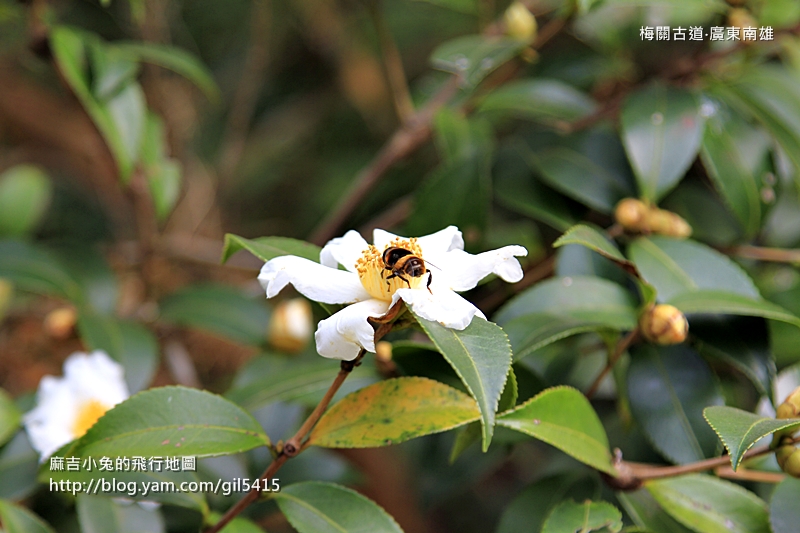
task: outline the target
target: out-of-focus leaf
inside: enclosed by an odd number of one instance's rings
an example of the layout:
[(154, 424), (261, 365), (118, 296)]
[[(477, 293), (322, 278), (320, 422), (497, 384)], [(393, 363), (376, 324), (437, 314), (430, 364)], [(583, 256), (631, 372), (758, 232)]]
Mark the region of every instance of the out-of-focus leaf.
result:
[(50, 252), (39, 246), (17, 241), (0, 241), (0, 277), (9, 279), (17, 288), (36, 293), (54, 296), (77, 302), (82, 302), (84, 297), (80, 285), (60, 265), (58, 260)]
[(0, 446), (6, 443), (15, 433), (20, 426), (21, 414), (19, 410), (7, 392), (0, 388)]
[(513, 410), (498, 417), (498, 424), (521, 432), (543, 441), (557, 448), (578, 460), (596, 469), (615, 476), (616, 471), (612, 464), (606, 433), (597, 415), (586, 397), (574, 388), (561, 386), (546, 390)]
[(732, 468), (736, 470), (744, 454), (760, 439), (773, 433), (778, 430), (794, 428), (800, 426), (800, 419), (780, 419), (768, 418), (752, 413), (731, 407), (723, 406), (712, 406), (704, 409), (704, 415), (709, 424), (714, 430), (722, 441), (729, 452)]
[(100, 496), (84, 494), (79, 494), (76, 503), (76, 508), (82, 532), (87, 533), (161, 533), (165, 531), (165, 524), (158, 509), (147, 509), (135, 504), (125, 504), (116, 499)]
[(663, 533), (689, 533), (689, 530), (674, 519), (660, 507), (647, 490), (642, 489), (631, 492), (617, 492), (616, 497), (627, 514), (636, 525), (648, 531)]
[(459, 160), (473, 158), (477, 155), (483, 155), (487, 160), (491, 158), (493, 135), (488, 123), (480, 119), (469, 119), (457, 112), (449, 108), (442, 108), (434, 118), (434, 129), (436, 143), (441, 159), (449, 165)]
[(547, 314), (567, 317), (591, 323), (613, 324), (621, 329), (632, 329), (638, 321), (637, 304), (635, 297), (620, 285), (601, 278), (591, 277), (563, 277), (544, 281), (516, 296), (497, 312), (494, 318), (497, 323), (504, 326), (517, 317), (529, 314)]
[(54, 531), (49, 525), (36, 515), (25, 508), (6, 500), (0, 500), (0, 524), (2, 524), (4, 533), (54, 533)]
[(232, 255), (240, 250), (245, 249), (261, 260), (267, 261), (273, 258), (285, 255), (294, 255), (314, 261), (319, 262), (321, 248), (305, 241), (284, 237), (263, 237), (255, 239), (248, 239), (232, 234), (226, 234), (222, 258), (224, 264)]
[(706, 475), (698, 474), (691, 474), (683, 476), (647, 481), (645, 487), (664, 509), (677, 520), (688, 527), (700, 533), (718, 533), (722, 532), (741, 533), (770, 533), (766, 503), (751, 492), (732, 483)]
[(614, 243), (597, 228), (584, 224), (579, 224), (572, 227), (553, 243), (553, 247), (556, 248), (569, 244), (579, 244), (587, 247), (617, 264), (627, 271), (634, 273), (638, 275), (635, 265), (625, 258)]
[(800, 508), (797, 504), (800, 499), (800, 480), (787, 476), (775, 489), (770, 500), (769, 519), (771, 527), (772, 533), (794, 533), (800, 523)]
[(622, 139), (638, 181), (641, 196), (652, 201), (657, 201), (676, 185), (697, 155), (700, 145), (705, 121), (699, 112), (697, 100), (693, 94), (682, 90), (662, 85), (652, 85), (629, 96), (623, 105), (620, 118), (622, 130)]
[(105, 104), (114, 126), (119, 135), (121, 147), (125, 152), (125, 160), (134, 165), (138, 159), (145, 130), (146, 104), (144, 93), (139, 83), (132, 82)]
[(136, 61), (154, 64), (176, 72), (189, 80), (202, 90), (209, 99), (215, 102), (220, 99), (220, 91), (210, 71), (194, 56), (183, 50), (172, 46), (154, 43), (138, 42), (115, 43), (116, 50)]
[(727, 314), (747, 316), (758, 316), (791, 324), (800, 327), (800, 319), (779, 306), (765, 300), (749, 298), (741, 295), (722, 291), (705, 290), (685, 293), (669, 299), (667, 303), (671, 304), (686, 314), (696, 313), (705, 314)]
[(20, 236), (31, 232), (39, 222), (46, 211), (52, 194), (52, 188), (48, 177), (40, 168), (30, 165), (17, 165), (0, 174), (0, 236)]
[(500, 66), (516, 56), (528, 44), (520, 40), (504, 37), (487, 37), (479, 35), (468, 35), (445, 42), (435, 49), (431, 56), (431, 63), (433, 67), (457, 75), (462, 85), (469, 87), (474, 87), (485, 77)]
[(668, 195), (661, 204), (662, 207), (677, 214), (686, 220), (692, 228), (692, 235), (694, 240), (717, 246), (729, 246), (740, 241), (743, 235), (741, 227), (729, 208), (725, 206), (719, 196), (710, 188), (701, 184), (688, 181), (680, 183), (677, 188)]
[(663, 456), (676, 463), (688, 463), (712, 456), (717, 448), (718, 441), (703, 417), (703, 409), (708, 406), (725, 404), (719, 386), (707, 365), (692, 349), (684, 345), (664, 347), (646, 344), (634, 347), (631, 351), (631, 357), (627, 378), (627, 386), (631, 412), (651, 443)]
[(469, 14), (476, 14), (478, 11), (478, 0), (415, 0), (418, 1), (422, 1), (448, 9), (459, 12)]
[(753, 299), (760, 298), (759, 292), (744, 270), (724, 255), (700, 243), (693, 241), (654, 236), (637, 238), (628, 248), (628, 256), (636, 265), (643, 278), (657, 289), (659, 301), (668, 301), (679, 295), (700, 290), (712, 290), (733, 293)]
[(310, 444), (324, 447), (343, 448), (375, 447), (394, 444), (425, 435), (449, 430), (480, 418), (480, 412), (474, 400), (466, 394), (438, 382), (423, 378), (407, 377), (393, 379), (377, 383), (348, 395), (326, 412), (314, 428), (309, 437)]
[(169, 158), (165, 152), (165, 145), (166, 141), (163, 123), (159, 117), (153, 113), (148, 113), (145, 134), (142, 145), (141, 158), (157, 217), (163, 222), (171, 212), (179, 197), (181, 188), (181, 164), (175, 159)]
[(622, 528), (622, 516), (619, 510), (607, 502), (594, 502), (587, 500), (582, 503), (577, 503), (573, 501), (564, 501), (554, 508), (543, 525), (542, 533), (573, 533), (578, 531), (588, 533), (595, 531), (602, 533), (618, 533)]
[(90, 457), (146, 456), (191, 455), (199, 457), (210, 457), (233, 454), (269, 444), (269, 439), (260, 426), (249, 413), (222, 397), (203, 391), (183, 387), (171, 386), (151, 389), (136, 394), (105, 413), (86, 433), (64, 452), (63, 456)]
[[(221, 533), (264, 533), (264, 530), (258, 525), (249, 519), (239, 516), (229, 522), (221, 531)], [(211, 518), (208, 523), (214, 523), (218, 522), (222, 515), (215, 513), (211, 513)]]
[(577, 120), (595, 111), (596, 105), (590, 97), (569, 85), (557, 80), (541, 79), (526, 79), (508, 83), (488, 95), (481, 103), (479, 109), (485, 112), (499, 112), (543, 122), (549, 124)]
[(468, 327), (463, 330), (454, 330), (415, 315), (419, 324), (457, 373), (469, 392), (476, 400), (480, 409), (482, 428), (482, 446), (484, 451), (488, 448), (494, 431), (495, 415), (511, 364), (511, 349), (508, 338), (501, 328), (495, 324), (475, 316)]
[(78, 328), (81, 338), (90, 350), (103, 350), (122, 365), (125, 370), (125, 379), (131, 394), (135, 393), (147, 387), (150, 383), (157, 368), (159, 360), (158, 356), (159, 350), (158, 342), (150, 330), (138, 323), (121, 321), (112, 317), (100, 315), (89, 311), (81, 311), (78, 322)]
[(403, 533), (400, 528), (391, 516), (371, 500), (350, 489), (329, 483), (317, 482), (304, 482), (287, 486), (272, 496), (291, 525), (300, 533), (359, 533), (368, 531), (372, 533)]
[(167, 296), (159, 303), (160, 317), (162, 321), (214, 332), (239, 342), (252, 345), (260, 345), (264, 343), (269, 314), (268, 310), (261, 302), (247, 297), (234, 288), (220, 285), (190, 286)]
[(36, 475), (39, 464), (39, 454), (31, 446), (25, 431), (19, 431), (13, 439), (0, 450), (0, 497), (18, 501), (33, 493), (37, 489)]
[(116, 275), (105, 258), (97, 248), (78, 243), (69, 242), (55, 247), (49, 247), (48, 252), (52, 254), (57, 266), (61, 268), (79, 285), (82, 295), (81, 300), (72, 300), (82, 308), (90, 308), (98, 313), (112, 314), (116, 307), (119, 293)]
[(761, 175), (755, 175), (763, 162), (769, 147), (769, 140), (761, 131), (748, 126), (743, 120), (736, 115), (724, 118), (714, 117), (709, 122), (704, 135), (701, 153), (704, 166), (729, 207), (742, 225), (747, 235), (755, 235), (760, 229), (764, 208), (760, 192)]

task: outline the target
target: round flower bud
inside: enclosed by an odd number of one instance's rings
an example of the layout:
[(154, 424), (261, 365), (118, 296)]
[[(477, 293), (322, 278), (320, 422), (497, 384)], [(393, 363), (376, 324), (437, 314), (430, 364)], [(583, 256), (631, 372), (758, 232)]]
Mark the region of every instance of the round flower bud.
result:
[(782, 445), (776, 452), (776, 459), (779, 465), (784, 472), (794, 477), (800, 478), (800, 450), (796, 447), (792, 445)]
[(535, 39), (538, 27), (535, 17), (524, 5), (519, 2), (513, 2), (507, 9), (504, 15), (504, 19), (507, 35), (525, 42), (531, 42)]
[(77, 321), (77, 315), (76, 310), (70, 307), (63, 307), (54, 310), (47, 314), (44, 321), (44, 329), (49, 336), (58, 340), (63, 340), (69, 337), (73, 331)]
[(640, 200), (632, 198), (627, 198), (620, 201), (617, 205), (615, 211), (615, 219), (624, 229), (638, 232), (648, 230), (644, 226), (649, 212), (649, 208), (645, 203)]
[(681, 217), (675, 213), (657, 208), (652, 208), (647, 216), (646, 226), (654, 233), (682, 239), (688, 238), (692, 232), (691, 226)]
[(668, 345), (681, 343), (686, 339), (688, 332), (688, 323), (686, 318), (681, 311), (673, 306), (664, 304), (658, 304), (650, 307), (641, 314), (639, 321), (639, 327), (644, 337), (651, 342), (662, 345)]
[(271, 345), (280, 350), (293, 353), (303, 350), (310, 340), (312, 329), (312, 311), (309, 302), (302, 298), (296, 298), (279, 303), (275, 308), (270, 320), (268, 328), (268, 339)]
[[(776, 408), (776, 419), (789, 419), (800, 418), (800, 387), (798, 387)], [(773, 435), (773, 442), (779, 442), (785, 437), (790, 437), (800, 429), (800, 428), (795, 427), (777, 431)]]

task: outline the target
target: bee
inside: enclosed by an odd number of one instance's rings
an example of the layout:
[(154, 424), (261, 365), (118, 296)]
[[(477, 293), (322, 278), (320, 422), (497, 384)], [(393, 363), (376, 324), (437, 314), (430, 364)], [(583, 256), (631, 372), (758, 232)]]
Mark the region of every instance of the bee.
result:
[(425, 263), (423, 259), (415, 255), (411, 251), (398, 247), (389, 247), (383, 253), (384, 270), (392, 273), (386, 278), (388, 286), (390, 280), (396, 277), (405, 282), (410, 287), (410, 280), (405, 276), (412, 277), (421, 277), (427, 272), (429, 275), (426, 286), (430, 293), (430, 287), (432, 279), (432, 272), (426, 268)]

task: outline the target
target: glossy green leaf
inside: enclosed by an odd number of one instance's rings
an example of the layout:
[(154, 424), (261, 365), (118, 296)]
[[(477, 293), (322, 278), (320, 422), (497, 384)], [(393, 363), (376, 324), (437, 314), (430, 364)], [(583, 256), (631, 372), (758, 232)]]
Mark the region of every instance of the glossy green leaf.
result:
[(701, 153), (703, 163), (714, 183), (729, 207), (742, 225), (747, 235), (755, 235), (760, 229), (764, 207), (760, 193), (761, 177), (757, 172), (763, 164), (769, 145), (769, 139), (762, 131), (752, 128), (736, 115), (731, 115), (724, 120), (716, 116), (710, 120), (704, 135)]
[(552, 278), (539, 283), (516, 296), (497, 312), (494, 318), (497, 323), (504, 326), (517, 317), (529, 314), (547, 314), (566, 317), (590, 323), (599, 323), (612, 325), (621, 329), (632, 329), (638, 321), (637, 304), (635, 297), (620, 285), (604, 279), (595, 277), (577, 277)]
[(314, 261), (319, 262), (321, 248), (310, 243), (286, 237), (263, 237), (255, 239), (247, 239), (231, 234), (226, 234), (222, 258), (224, 264), (232, 255), (240, 250), (245, 249), (261, 260), (267, 261), (273, 258), (285, 255), (294, 255)]
[(31, 446), (25, 431), (21, 430), (0, 450), (0, 497), (18, 501), (30, 495), (37, 489), (36, 474), (39, 463), (39, 454)]
[(80, 286), (60, 264), (57, 258), (49, 251), (41, 247), (19, 241), (0, 241), (0, 277), (6, 278), (12, 282), (17, 288), (35, 293), (54, 296), (77, 302), (83, 301), (84, 295)]
[(692, 349), (684, 345), (664, 347), (647, 344), (634, 347), (631, 351), (631, 358), (627, 376), (627, 389), (632, 414), (654, 448), (671, 461), (681, 464), (701, 460), (714, 455), (718, 445), (718, 440), (703, 418), (703, 408), (724, 403), (719, 386), (707, 365)]
[(677, 520), (688, 527), (700, 533), (769, 533), (767, 510), (766, 504), (754, 494), (735, 484), (702, 474), (691, 474), (683, 476), (647, 481), (645, 487), (664, 509)]
[(195, 285), (178, 291), (165, 297), (159, 304), (161, 321), (209, 331), (216, 333), (241, 343), (253, 345), (260, 345), (264, 343), (270, 313), (261, 301), (246, 297), (241, 291), (231, 287), (219, 285)]
[(342, 448), (376, 447), (394, 444), (425, 435), (449, 430), (480, 418), (480, 412), (474, 400), (462, 392), (432, 380), (415, 377), (405, 377), (383, 381), (359, 390), (346, 396), (326, 412), (314, 428), (308, 440), (311, 444), (323, 447)]
[(668, 301), (679, 295), (700, 290), (715, 290), (738, 294), (751, 298), (759, 298), (759, 293), (752, 281), (744, 270), (727, 257), (703, 244), (689, 240), (681, 240), (664, 237), (641, 237), (632, 242), (628, 249), (628, 256), (636, 265), (643, 278), (657, 289), (660, 302)]
[(577, 120), (594, 112), (597, 106), (589, 96), (567, 84), (557, 80), (536, 78), (513, 81), (504, 85), (492, 92), (480, 102), (479, 110), (485, 112), (501, 112), (519, 117), (531, 119), (549, 124)]
[(20, 236), (31, 232), (41, 220), (47, 209), (52, 193), (52, 186), (46, 174), (38, 167), (31, 165), (17, 165), (0, 174), (0, 236)]
[(165, 524), (158, 509), (146, 509), (137, 504), (123, 503), (116, 499), (100, 496), (79, 494), (76, 501), (76, 508), (82, 533), (161, 533), (165, 531)]
[(465, 330), (454, 330), (415, 315), (422, 328), (459, 376), (469, 392), (476, 400), (480, 409), (482, 428), (482, 446), (484, 451), (488, 449), (494, 430), (495, 416), (511, 363), (511, 348), (507, 336), (498, 325), (475, 316)]
[(144, 389), (149, 385), (157, 369), (159, 361), (159, 347), (156, 339), (150, 330), (138, 323), (121, 321), (112, 317), (100, 315), (89, 311), (81, 311), (77, 326), (81, 337), (87, 347), (91, 350), (103, 350), (122, 365), (125, 370), (125, 379), (130, 392), (134, 393)]
[[(274, 357), (264, 356), (252, 360), (242, 368), (239, 375), (231, 388), (224, 396), (247, 410), (253, 411), (274, 402), (297, 402), (313, 407), (318, 403), (333, 381), (339, 369), (339, 365), (332, 361), (320, 358), (310, 362), (300, 362)], [(375, 382), (378, 378), (373, 368), (369, 368), (365, 363), (353, 370), (347, 380), (337, 394), (337, 398)]]
[(300, 533), (402, 533), (401, 529), (390, 515), (370, 499), (350, 489), (329, 483), (317, 482), (304, 482), (287, 486), (272, 496), (291, 525)]
[(772, 533), (795, 533), (800, 522), (800, 508), (797, 504), (800, 499), (800, 480), (787, 476), (774, 490), (770, 501), (769, 518)]
[(445, 42), (436, 48), (431, 55), (431, 63), (434, 68), (457, 75), (463, 86), (474, 87), (485, 77), (493, 71), (517, 55), (522, 49), (526, 47), (526, 43), (519, 40), (506, 37), (487, 37), (479, 35), (467, 35)]
[(617, 500), (634, 523), (639, 527), (649, 531), (661, 533), (687, 533), (691, 531), (674, 519), (658, 504), (646, 489), (639, 489), (635, 491), (625, 492), (620, 491), (616, 493)]
[(101, 419), (67, 450), (67, 455), (82, 457), (155, 456), (178, 455), (193, 455), (199, 457), (209, 457), (239, 453), (256, 447), (269, 445), (269, 439), (260, 426), (246, 411), (219, 396), (204, 391), (182, 387), (171, 386), (151, 389), (137, 394), (108, 411)]
[(188, 79), (204, 92), (209, 99), (216, 102), (220, 97), (220, 91), (209, 70), (195, 57), (182, 49), (167, 45), (145, 42), (123, 42), (115, 43), (115, 47), (124, 55), (138, 62), (144, 62), (154, 64), (171, 70)]
[(615, 244), (597, 228), (586, 224), (579, 224), (572, 227), (553, 243), (553, 247), (556, 248), (569, 244), (579, 244), (588, 248), (619, 265), (626, 270), (637, 275), (636, 268), (634, 264), (625, 259)]
[(603, 533), (618, 533), (622, 528), (622, 516), (619, 510), (607, 502), (594, 502), (587, 500), (581, 503), (577, 503), (573, 501), (564, 501), (554, 508), (543, 525), (542, 533), (573, 533), (577, 532), (584, 533), (594, 532)]
[(521, 432), (548, 443), (591, 467), (614, 476), (616, 472), (612, 464), (606, 433), (597, 415), (586, 397), (575, 389), (563, 386), (546, 390), (513, 410), (498, 417), (498, 424)]
[(620, 119), (623, 141), (638, 182), (641, 196), (649, 200), (657, 201), (676, 185), (694, 160), (700, 147), (705, 120), (699, 113), (698, 104), (694, 95), (682, 90), (662, 85), (652, 85), (630, 95), (623, 104)]
[(7, 392), (0, 388), (0, 446), (6, 443), (16, 432), (20, 425), (21, 417), (21, 413)]
[(779, 430), (800, 427), (800, 419), (785, 419), (779, 420), (762, 416), (735, 408), (724, 406), (712, 406), (704, 409), (704, 415), (708, 423), (714, 430), (722, 441), (729, 452), (732, 468), (736, 470), (744, 454), (760, 439)]
[(0, 499), (0, 525), (2, 525), (4, 533), (53, 533), (54, 530), (45, 522), (40, 518), (24, 507), (17, 505), (9, 501)]
[(748, 316), (758, 316), (791, 324), (800, 327), (800, 318), (790, 313), (781, 307), (765, 300), (749, 298), (741, 295), (718, 291), (708, 290), (681, 294), (670, 299), (666, 302), (673, 305), (686, 314), (696, 313), (725, 314)]

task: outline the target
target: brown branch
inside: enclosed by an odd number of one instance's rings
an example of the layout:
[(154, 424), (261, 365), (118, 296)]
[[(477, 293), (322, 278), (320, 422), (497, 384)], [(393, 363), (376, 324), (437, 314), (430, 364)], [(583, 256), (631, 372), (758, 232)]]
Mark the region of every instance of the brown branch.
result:
[(745, 469), (740, 469), (735, 471), (728, 465), (715, 468), (714, 472), (718, 477), (742, 481), (751, 481), (763, 483), (771, 483), (776, 484), (781, 482), (786, 478), (786, 474), (775, 472), (769, 472)]
[(789, 263), (800, 263), (800, 249), (788, 249), (772, 248), (743, 245), (729, 248), (722, 248), (721, 251), (726, 254), (738, 257), (763, 261)]
[(613, 353), (609, 358), (606, 365), (597, 376), (585, 394), (587, 398), (591, 399), (597, 391), (606, 375), (611, 371), (622, 355), (628, 348), (639, 336), (639, 328), (637, 326), (619, 341), (616, 346)]

